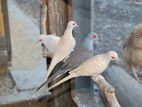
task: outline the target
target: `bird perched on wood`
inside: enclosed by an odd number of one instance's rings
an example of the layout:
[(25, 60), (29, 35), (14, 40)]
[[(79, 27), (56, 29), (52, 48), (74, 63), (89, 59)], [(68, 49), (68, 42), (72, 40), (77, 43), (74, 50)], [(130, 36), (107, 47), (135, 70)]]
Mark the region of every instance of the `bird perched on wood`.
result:
[(126, 62), (133, 74), (135, 79), (140, 82), (141, 82), (138, 76), (138, 72), (140, 67), (142, 64), (142, 23), (138, 25), (133, 29), (133, 30), (125, 42), (123, 48), (124, 50), (123, 54), (124, 52), (124, 61)]
[(54, 88), (64, 82), (72, 78), (82, 76), (96, 76), (103, 72), (109, 65), (110, 61), (113, 60), (119, 60), (118, 55), (115, 51), (108, 51), (110, 52), (105, 52), (107, 53), (97, 55), (89, 59), (83, 63), (78, 67), (73, 70), (70, 71), (68, 76), (64, 78), (50, 87), (49, 86), (48, 91)]
[[(59, 76), (60, 75), (61, 75), (72, 69), (73, 69), (79, 66), (88, 59), (92, 57), (94, 54), (94, 49), (98, 44), (98, 38), (99, 38), (97, 34), (98, 33), (93, 32), (89, 33), (87, 37), (85, 37), (85, 40), (84, 38), (82, 45), (76, 48), (75, 47), (75, 51), (71, 53), (70, 57), (67, 60), (62, 66), (53, 76), (49, 77), (50, 78), (39, 87), (38, 86), (37, 91), (44, 85), (47, 83), (49, 83)], [(81, 80), (83, 81), (82, 78)]]
[(38, 37), (38, 41), (36, 42), (43, 44), (44, 47), (43, 54), (44, 57), (48, 57), (52, 58), (55, 52), (55, 50), (60, 39), (60, 37), (59, 36), (51, 35), (41, 35)]
[(56, 65), (58, 63), (63, 60), (67, 59), (71, 53), (73, 50), (74, 52), (74, 48), (76, 44), (75, 40), (72, 33), (73, 29), (78, 26), (76, 22), (74, 21), (69, 21), (67, 25), (67, 27), (57, 46), (57, 47), (53, 56), (52, 59), (51, 63), (49, 67), (46, 75), (44, 80), (45, 82), (47, 78), (48, 80), (48, 77), (52, 71), (53, 69)]

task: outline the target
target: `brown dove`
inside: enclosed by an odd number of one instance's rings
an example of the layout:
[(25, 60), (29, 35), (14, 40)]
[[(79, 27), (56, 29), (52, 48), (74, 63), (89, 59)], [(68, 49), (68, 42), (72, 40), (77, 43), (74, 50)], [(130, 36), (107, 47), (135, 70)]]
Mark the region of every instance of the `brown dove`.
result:
[(82, 76), (95, 76), (100, 74), (101, 73), (108, 67), (111, 60), (119, 60), (118, 55), (115, 51), (108, 51), (110, 52), (105, 52), (107, 53), (97, 55), (89, 59), (83, 63), (78, 67), (73, 70), (70, 71), (68, 76), (64, 78), (50, 87), (49, 86), (48, 91), (54, 88), (64, 82), (72, 78)]
[(133, 30), (130, 35), (126, 40), (123, 47), (124, 51), (123, 50), (124, 59), (127, 64), (132, 72), (136, 80), (140, 82), (137, 72), (138, 74), (139, 70), (139, 69), (142, 64), (142, 23), (138, 25), (133, 29)]
[(53, 69), (56, 65), (57, 64), (61, 61), (68, 58), (71, 52), (74, 51), (74, 48), (76, 44), (75, 40), (72, 33), (73, 29), (74, 28), (78, 26), (75, 21), (69, 21), (66, 29), (58, 44), (54, 54), (52, 58), (52, 60), (47, 72), (46, 76), (45, 76), (44, 80), (45, 82), (48, 78), (48, 77), (52, 71)]
[[(75, 68), (79, 66), (88, 59), (92, 57), (94, 54), (94, 49), (96, 45), (97, 47), (98, 41), (98, 35), (94, 32), (90, 32), (92, 33), (89, 33), (87, 37), (84, 39), (82, 44), (80, 45), (82, 46), (77, 47), (74, 52), (72, 52), (70, 56), (67, 60), (62, 66), (53, 76), (49, 77), (49, 79), (47, 79), (47, 81), (43, 83), (40, 87), (37, 88), (37, 91), (44, 85), (47, 83), (49, 83), (58, 77), (58, 76), (63, 74), (69, 71), (70, 70)], [(83, 81), (82, 77), (81, 80), (82, 81)]]

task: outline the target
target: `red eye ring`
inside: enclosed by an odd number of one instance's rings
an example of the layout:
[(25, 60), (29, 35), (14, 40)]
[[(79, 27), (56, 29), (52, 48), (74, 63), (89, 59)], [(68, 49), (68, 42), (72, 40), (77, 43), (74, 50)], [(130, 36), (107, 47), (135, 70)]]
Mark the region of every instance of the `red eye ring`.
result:
[(113, 56), (110, 58), (115, 59), (115, 57)]
[(94, 38), (96, 38), (96, 35), (93, 35)]

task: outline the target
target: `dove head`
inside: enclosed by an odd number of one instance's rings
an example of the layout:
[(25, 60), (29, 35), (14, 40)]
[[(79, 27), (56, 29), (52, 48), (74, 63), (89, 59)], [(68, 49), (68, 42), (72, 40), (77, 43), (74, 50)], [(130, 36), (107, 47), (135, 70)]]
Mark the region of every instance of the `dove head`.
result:
[(98, 37), (97, 33), (93, 32), (91, 32), (90, 34), (89, 32), (88, 38), (92, 40), (93, 40), (93, 44), (95, 45), (98, 44)]
[(42, 43), (46, 37), (45, 35), (40, 35), (38, 38), (37, 43)]
[(111, 60), (114, 60), (119, 61), (118, 54), (114, 51), (109, 51), (108, 54)]
[(91, 32), (91, 34), (90, 32), (86, 38), (85, 38), (83, 42), (83, 46), (85, 46), (88, 50), (93, 51), (94, 49), (98, 44), (98, 36), (95, 32)]
[(67, 26), (68, 28), (72, 28), (73, 30), (74, 27), (78, 27), (77, 23), (74, 21), (69, 21)]

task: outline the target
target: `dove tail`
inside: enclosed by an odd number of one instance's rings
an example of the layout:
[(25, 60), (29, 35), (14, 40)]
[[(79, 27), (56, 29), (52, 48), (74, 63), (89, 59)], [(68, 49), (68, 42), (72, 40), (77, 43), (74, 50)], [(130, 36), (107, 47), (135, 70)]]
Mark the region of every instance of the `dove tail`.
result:
[(48, 83), (47, 80), (41, 84), (36, 90), (37, 93), (44, 85)]
[(46, 81), (54, 68), (58, 62), (56, 59), (52, 59), (51, 63), (49, 67), (46, 75), (44, 79)]
[(66, 81), (74, 77), (77, 77), (77, 75), (71, 74), (61, 80), (50, 87), (48, 88), (48, 92), (49, 91), (54, 88)]
[(67, 72), (71, 70), (72, 69), (69, 69), (65, 70), (60, 70), (55, 74), (48, 79), (39, 86), (36, 90), (36, 92), (40, 90), (44, 85), (49, 83), (57, 78)]

